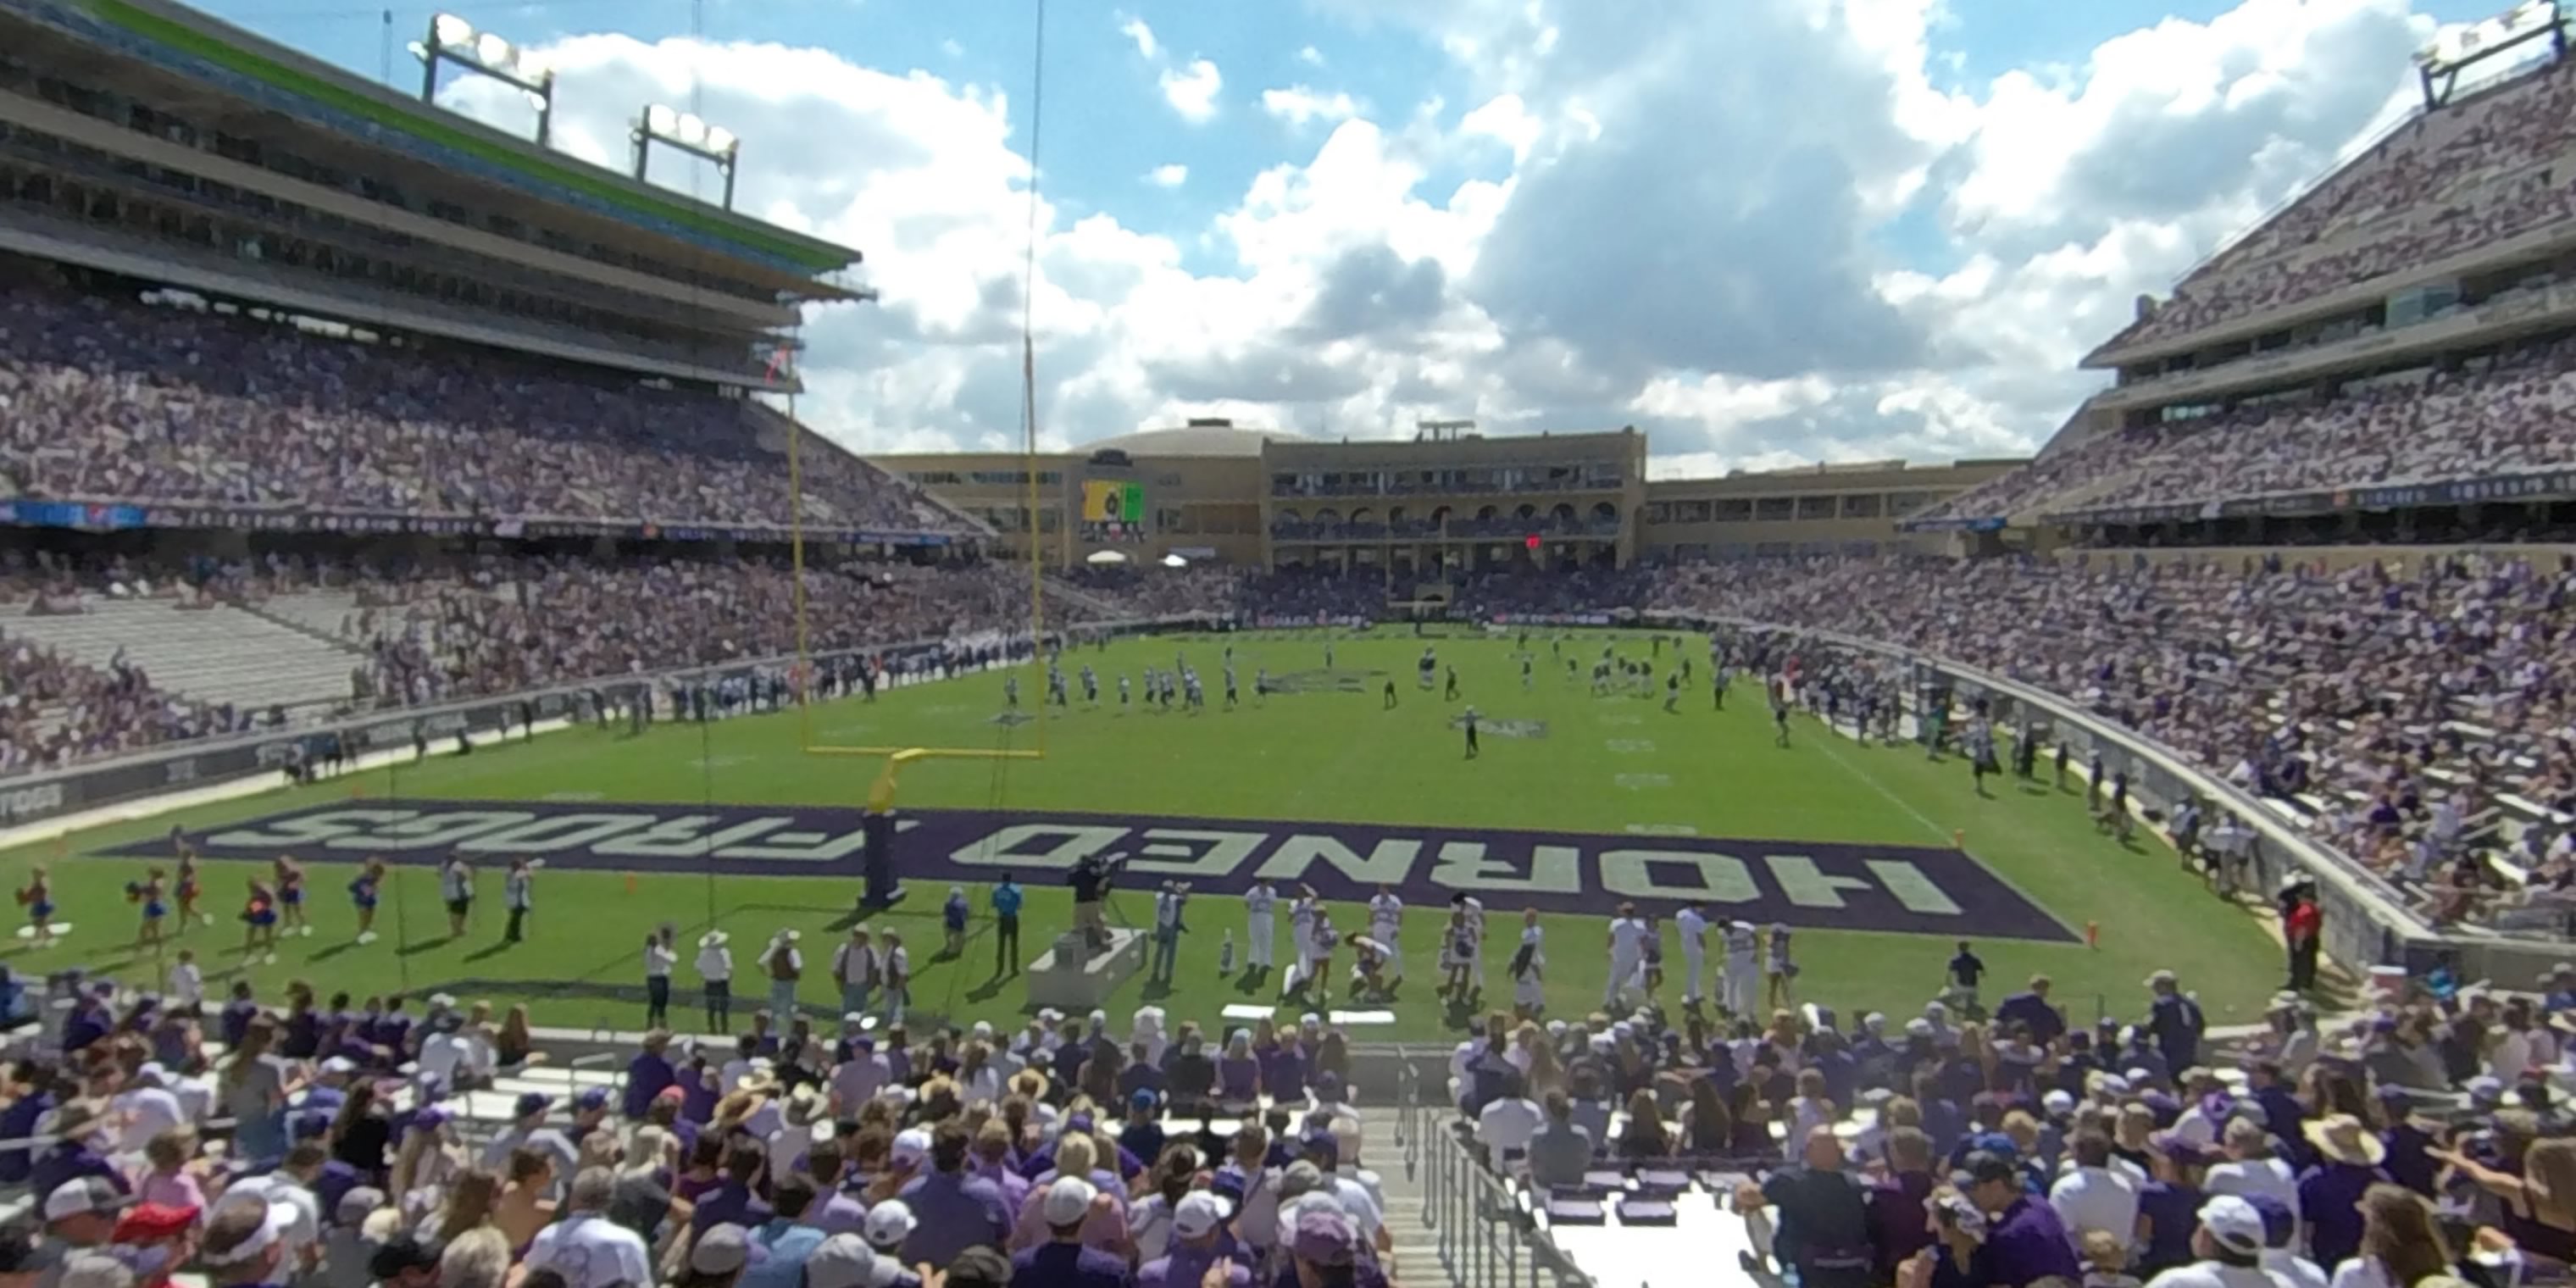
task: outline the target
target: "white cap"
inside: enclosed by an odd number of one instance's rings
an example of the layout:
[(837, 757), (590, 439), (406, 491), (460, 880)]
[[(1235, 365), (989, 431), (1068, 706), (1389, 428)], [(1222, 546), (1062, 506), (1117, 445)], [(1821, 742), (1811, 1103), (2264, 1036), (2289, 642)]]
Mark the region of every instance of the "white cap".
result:
[(910, 1128), (896, 1135), (891, 1146), (891, 1159), (897, 1166), (917, 1166), (929, 1153), (931, 1146), (931, 1135), (921, 1128)]
[(864, 1219), (863, 1228), (866, 1241), (873, 1248), (891, 1251), (900, 1247), (919, 1223), (907, 1203), (900, 1199), (885, 1199), (869, 1209)]
[(44, 1220), (49, 1223), (84, 1215), (112, 1216), (123, 1209), (129, 1202), (113, 1183), (99, 1177), (83, 1177), (64, 1182), (49, 1192), (44, 1201)]
[(1232, 1206), (1223, 1196), (1207, 1191), (1197, 1191), (1186, 1194), (1173, 1211), (1174, 1233), (1183, 1238), (1194, 1239), (1204, 1237), (1217, 1229), (1232, 1212)]
[(1041, 1204), (1041, 1215), (1049, 1226), (1068, 1226), (1077, 1224), (1085, 1219), (1098, 1192), (1091, 1183), (1081, 1177), (1063, 1176), (1054, 1181), (1045, 1192)]
[[(870, 1288), (878, 1281), (876, 1253), (856, 1235), (841, 1233), (827, 1238), (809, 1253), (803, 1264), (804, 1288)], [(894, 1200), (878, 1206), (902, 1206)]]
[(2244, 1198), (2232, 1195), (2222, 1195), (2210, 1199), (2199, 1208), (2198, 1220), (2214, 1241), (2231, 1252), (2247, 1256), (2259, 1254), (2268, 1246), (2264, 1222), (2259, 1210)]

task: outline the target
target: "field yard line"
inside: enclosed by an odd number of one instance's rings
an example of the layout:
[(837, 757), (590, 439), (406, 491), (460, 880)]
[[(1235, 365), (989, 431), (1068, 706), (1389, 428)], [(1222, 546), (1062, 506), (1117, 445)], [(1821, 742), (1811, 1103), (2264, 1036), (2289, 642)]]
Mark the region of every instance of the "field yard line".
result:
[[(1900, 797), (1874, 777), (1849, 763), (1828, 743), (1817, 745), (1836, 765), (1865, 784), (1920, 823), (1938, 838), (1947, 841), (1949, 832), (1909, 802)], [(2069, 934), (2080, 939), (2078, 928), (2066, 920), (2051, 907), (2025, 890), (2007, 874), (1969, 855), (1986, 873)]]

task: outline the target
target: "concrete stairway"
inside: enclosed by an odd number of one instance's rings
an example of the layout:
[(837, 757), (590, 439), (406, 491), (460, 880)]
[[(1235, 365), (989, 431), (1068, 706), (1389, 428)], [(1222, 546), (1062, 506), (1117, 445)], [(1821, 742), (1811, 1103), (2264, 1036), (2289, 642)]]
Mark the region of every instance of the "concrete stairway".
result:
[(1392, 1104), (1371, 1104), (1359, 1109), (1364, 1133), (1364, 1164), (1378, 1175), (1385, 1201), (1384, 1219), (1394, 1245), (1386, 1266), (1390, 1279), (1402, 1288), (1431, 1288), (1452, 1282), (1452, 1277), (1440, 1259), (1434, 1234), (1424, 1223), (1424, 1195), (1418, 1168), (1409, 1170), (1400, 1136), (1401, 1110)]

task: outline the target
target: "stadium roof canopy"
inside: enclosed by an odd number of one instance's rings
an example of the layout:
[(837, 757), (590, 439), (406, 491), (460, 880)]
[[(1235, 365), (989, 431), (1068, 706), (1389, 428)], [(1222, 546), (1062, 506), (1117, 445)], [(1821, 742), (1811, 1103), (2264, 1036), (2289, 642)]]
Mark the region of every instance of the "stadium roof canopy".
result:
[(106, 193), (89, 212), (16, 202), (26, 220), (0, 220), (0, 249), (351, 323), (510, 348), (668, 377), (737, 385), (793, 387), (779, 369), (802, 303), (872, 298), (843, 275), (860, 253), (574, 157), (420, 100), (168, 0), (0, 0), (0, 49), (66, 87), (58, 96), (0, 91), (0, 137), (59, 140), (26, 164), (60, 171), (53, 189)]

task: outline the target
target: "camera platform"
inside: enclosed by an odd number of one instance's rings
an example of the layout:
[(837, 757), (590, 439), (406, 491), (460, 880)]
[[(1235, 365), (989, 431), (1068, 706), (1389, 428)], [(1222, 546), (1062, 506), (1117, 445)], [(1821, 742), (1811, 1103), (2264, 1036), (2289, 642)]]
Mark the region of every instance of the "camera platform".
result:
[(1051, 1007), (1076, 1015), (1102, 1006), (1116, 987), (1145, 968), (1146, 934), (1134, 929), (1112, 928), (1107, 931), (1109, 942), (1105, 948), (1094, 949), (1078, 931), (1059, 935), (1048, 950), (1031, 963), (1025, 975), (1031, 1007)]

